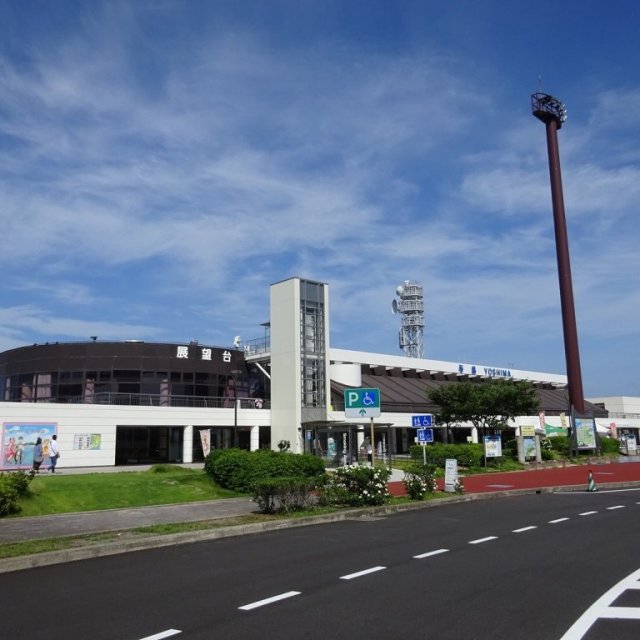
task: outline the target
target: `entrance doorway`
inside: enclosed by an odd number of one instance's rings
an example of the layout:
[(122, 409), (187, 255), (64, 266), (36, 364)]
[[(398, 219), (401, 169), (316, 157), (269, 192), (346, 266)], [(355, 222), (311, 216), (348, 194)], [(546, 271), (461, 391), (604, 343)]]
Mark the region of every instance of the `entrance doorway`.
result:
[(182, 462), (183, 427), (122, 427), (118, 426), (116, 430), (116, 465), (165, 463)]

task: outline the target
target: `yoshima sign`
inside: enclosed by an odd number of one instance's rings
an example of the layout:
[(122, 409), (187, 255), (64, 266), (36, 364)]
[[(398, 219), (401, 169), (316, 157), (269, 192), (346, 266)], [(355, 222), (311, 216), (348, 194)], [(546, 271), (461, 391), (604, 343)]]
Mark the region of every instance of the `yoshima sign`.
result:
[(358, 388), (356, 389), (345, 389), (344, 393), (345, 409), (345, 417), (350, 418), (372, 418), (381, 416), (380, 395), (380, 390), (376, 388)]

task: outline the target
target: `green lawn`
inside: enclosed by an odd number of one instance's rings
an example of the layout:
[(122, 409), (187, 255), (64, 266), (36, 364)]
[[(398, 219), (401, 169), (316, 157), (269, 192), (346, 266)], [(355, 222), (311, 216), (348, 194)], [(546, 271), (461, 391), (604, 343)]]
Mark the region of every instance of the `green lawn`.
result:
[(219, 488), (202, 470), (189, 469), (173, 466), (158, 465), (146, 472), (93, 473), (78, 475), (36, 476), (30, 485), (32, 496), (20, 500), (21, 511), (12, 517), (30, 516), (165, 504), (171, 504), (234, 497), (240, 494)]

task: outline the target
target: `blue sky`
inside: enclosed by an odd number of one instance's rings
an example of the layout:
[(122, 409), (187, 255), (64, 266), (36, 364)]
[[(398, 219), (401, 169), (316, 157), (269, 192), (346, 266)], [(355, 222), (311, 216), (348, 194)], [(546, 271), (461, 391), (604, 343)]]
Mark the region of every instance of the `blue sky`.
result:
[(0, 257), (0, 351), (36, 342), (137, 339), (230, 346), (236, 334), (248, 340), (262, 335), (260, 323), (268, 319), (268, 284), (296, 275), (330, 283), (332, 347), (397, 354), (398, 317), (389, 310), (396, 286), (407, 279), (423, 284), (426, 310), (425, 357), (564, 374), (565, 365), (544, 126), (530, 114), (530, 94), (541, 89), (565, 101), (570, 116), (559, 137), (585, 395), (640, 395), (637, 371), (640, 358), (640, 222), (640, 78), (640, 4), (619, 0), (605, 10), (601, 2), (401, 1), (143, 1), (132, 2), (0, 0), (0, 213), (4, 242)]

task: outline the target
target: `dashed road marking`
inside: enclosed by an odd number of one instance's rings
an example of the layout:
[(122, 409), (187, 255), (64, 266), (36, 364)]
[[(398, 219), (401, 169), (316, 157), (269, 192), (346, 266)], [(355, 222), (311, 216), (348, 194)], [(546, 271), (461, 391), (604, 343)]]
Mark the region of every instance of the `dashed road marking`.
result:
[(288, 592), (271, 597), (258, 601), (245, 605), (238, 607), (240, 610), (244, 610), (246, 611), (261, 607), (279, 601), (299, 595), (302, 592), (294, 591), (290, 591)]
[(550, 524), (554, 524), (567, 521), (571, 519), (568, 517), (562, 517), (560, 518), (559, 518), (552, 520), (549, 521)]
[(532, 530), (537, 529), (537, 526), (526, 526), (521, 528), (513, 530), (512, 532), (515, 533), (520, 533)]
[(440, 554), (445, 553), (449, 551), (449, 549), (445, 549), (443, 548), (413, 556), (414, 559), (422, 559), (427, 557), (434, 556)]
[(489, 536), (487, 537), (486, 537), (474, 540), (468, 542), (468, 544), (479, 544), (497, 539), (499, 537), (495, 536)]
[(617, 505), (608, 507), (607, 506), (607, 510), (614, 510), (621, 509), (625, 508), (626, 505)]
[(611, 619), (627, 619), (640, 620), (640, 607), (620, 607), (610, 606), (621, 594), (630, 589), (640, 589), (640, 570), (637, 570), (619, 582), (592, 604), (561, 638), (561, 640), (579, 640), (584, 637), (594, 623), (600, 618)]
[(361, 571), (343, 576), (340, 577), (340, 579), (345, 580), (350, 580), (356, 578), (386, 569), (386, 566), (376, 566)]
[(592, 511), (589, 511), (580, 513), (577, 515), (582, 516), (587, 516), (591, 515), (596, 514), (599, 512), (595, 510)]

